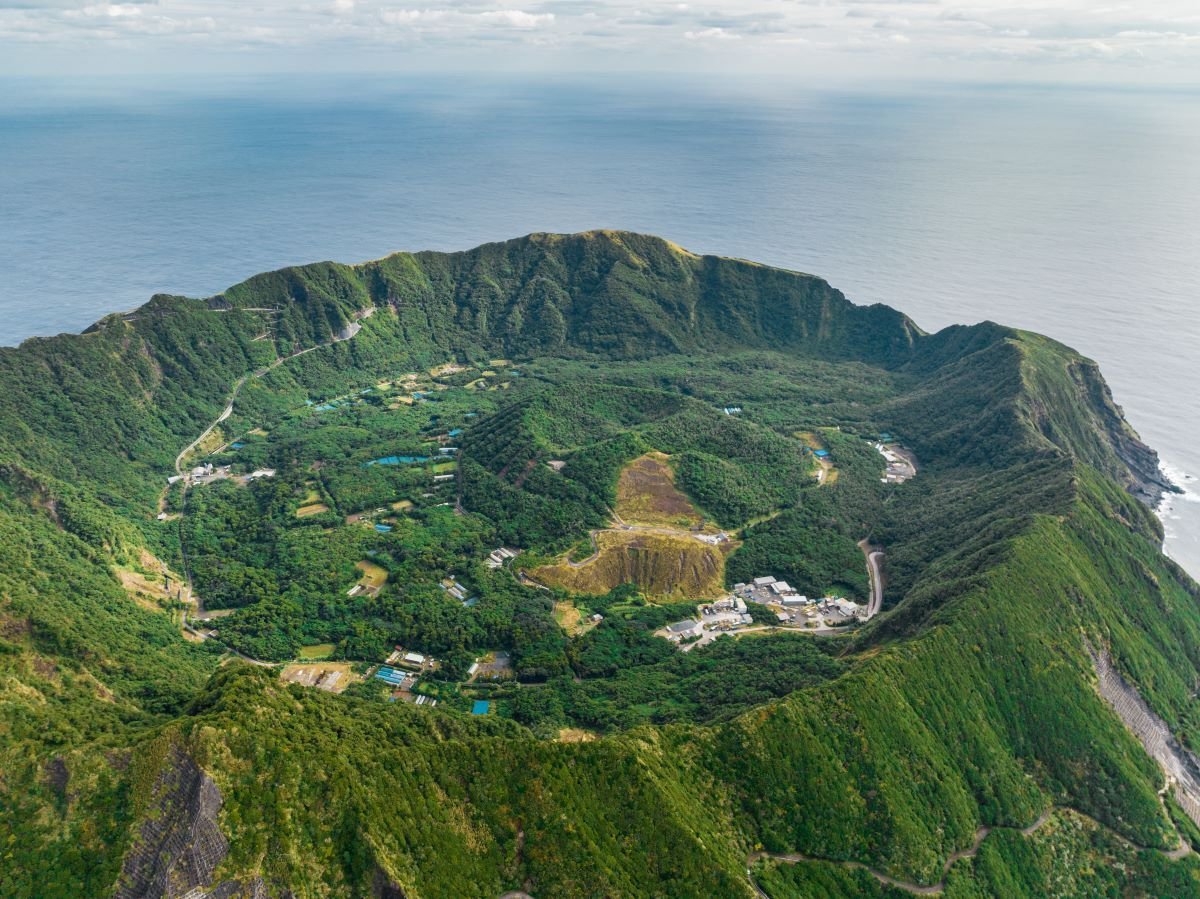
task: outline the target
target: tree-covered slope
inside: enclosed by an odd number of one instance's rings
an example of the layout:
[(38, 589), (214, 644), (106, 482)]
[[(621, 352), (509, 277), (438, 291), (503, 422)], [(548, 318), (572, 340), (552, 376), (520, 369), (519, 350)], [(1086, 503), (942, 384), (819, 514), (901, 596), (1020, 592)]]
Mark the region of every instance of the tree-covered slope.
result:
[[(78, 335), (31, 341), (0, 353), (0, 893), (17, 896), (166, 895), (490, 897), (518, 889), (536, 896), (864, 896), (945, 881), (947, 895), (1200, 895), (1200, 862), (1166, 857), (1180, 833), (1159, 796), (1163, 774), (1097, 693), (1089, 647), (1103, 648), (1185, 747), (1200, 747), (1200, 588), (1160, 553), (1161, 527), (1142, 502), (1163, 488), (1155, 458), (1123, 420), (1094, 364), (1048, 339), (988, 324), (927, 335), (886, 306), (856, 307), (818, 278), (687, 252), (655, 237), (602, 232), (533, 236), (457, 254), (401, 254), (355, 267), (325, 263), (257, 276), (207, 301), (163, 297)], [(651, 606), (620, 617), (624, 595), (588, 599), (612, 620), (572, 637), (553, 627), (550, 598), (502, 573), (477, 576), (478, 608), (449, 607), (433, 583), (457, 548), (492, 539), (552, 552), (605, 523), (620, 466), (651, 449), (671, 456), (679, 486), (722, 526), (746, 528), (728, 565), (742, 577), (766, 566), (861, 591), (863, 572), (843, 574), (863, 537), (887, 549), (886, 611), (844, 639), (773, 652), (790, 635), (752, 636), (667, 660), (645, 628), (669, 621)], [(366, 686), (337, 695), (280, 683), (275, 671), (218, 656), (181, 638), (171, 604), (140, 601), (118, 577), (153, 554), (182, 570), (181, 539), (196, 552), (200, 577), (226, 577), (221, 602), (264, 617), (332, 608), (305, 559), (327, 543), (339, 552), (330, 584), (367, 551), (387, 553), (394, 589), (345, 627), (349, 645), (376, 645), (388, 631), (437, 640), (448, 660), (481, 641), (505, 643), (529, 675), (509, 718), (390, 703)], [(388, 536), (339, 526), (403, 478), (367, 466), (373, 455), (416, 435), (356, 413), (319, 428), (305, 404), (450, 361), (482, 367), (503, 356), (535, 372), (507, 398), (480, 394), (454, 481), (465, 514), (432, 506)], [(194, 500), (196, 511), (257, 517), (252, 577), (227, 577), (249, 531), (158, 519), (178, 453), (215, 420), (240, 384), (226, 437), (258, 427), (281, 435), (262, 458), (280, 466), (279, 481), (241, 490), (225, 484)], [(898, 433), (921, 460), (921, 476), (899, 489), (880, 484), (876, 451), (860, 438)], [(796, 435), (820, 427), (841, 471), (837, 483), (816, 487)], [(298, 527), (292, 507), (310, 489), (337, 508)], [(598, 739), (556, 739), (559, 725), (583, 721)], [(744, 418), (720, 411), (734, 400), (747, 406)]]

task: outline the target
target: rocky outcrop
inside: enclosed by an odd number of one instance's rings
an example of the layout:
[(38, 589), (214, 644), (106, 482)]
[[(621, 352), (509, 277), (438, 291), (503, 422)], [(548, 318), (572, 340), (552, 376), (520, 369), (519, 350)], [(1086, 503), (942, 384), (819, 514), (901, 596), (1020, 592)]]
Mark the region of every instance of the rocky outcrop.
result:
[(247, 882), (227, 881), (210, 886), (213, 874), (228, 853), (228, 843), (217, 822), (223, 799), (217, 785), (180, 746), (170, 750), (152, 789), (148, 812), (125, 859), (114, 894), (115, 899), (250, 899), (266, 899), (268, 892), (260, 877)]
[(1088, 644), (1098, 678), (1098, 688), (1101, 695), (1111, 706), (1129, 730), (1138, 738), (1145, 750), (1161, 767), (1178, 804), (1193, 821), (1200, 825), (1200, 759), (1180, 745), (1164, 720), (1152, 711), (1138, 692), (1115, 668), (1107, 650), (1097, 652)]
[(1126, 420), (1122, 409), (1116, 402), (1096, 363), (1088, 360), (1076, 363), (1072, 368), (1072, 375), (1086, 395), (1094, 412), (1099, 430), (1106, 438), (1114, 454), (1127, 470), (1109, 472), (1122, 480), (1130, 493), (1152, 508), (1157, 506), (1165, 493), (1178, 491), (1163, 474), (1157, 452), (1143, 442)]

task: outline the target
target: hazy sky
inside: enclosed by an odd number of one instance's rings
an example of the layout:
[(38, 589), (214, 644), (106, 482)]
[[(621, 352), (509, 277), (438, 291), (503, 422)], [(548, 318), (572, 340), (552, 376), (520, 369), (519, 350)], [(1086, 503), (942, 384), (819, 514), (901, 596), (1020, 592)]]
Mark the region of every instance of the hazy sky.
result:
[(767, 72), (818, 78), (909, 76), (1000, 79), (1200, 82), (1200, 0), (765, 0), (662, 2), (655, 0), (467, 0), (408, 2), (404, 0), (149, 0), (102, 4), (75, 0), (0, 0), (0, 72), (10, 74), (117, 72), (339, 71), (377, 68), (471, 70)]

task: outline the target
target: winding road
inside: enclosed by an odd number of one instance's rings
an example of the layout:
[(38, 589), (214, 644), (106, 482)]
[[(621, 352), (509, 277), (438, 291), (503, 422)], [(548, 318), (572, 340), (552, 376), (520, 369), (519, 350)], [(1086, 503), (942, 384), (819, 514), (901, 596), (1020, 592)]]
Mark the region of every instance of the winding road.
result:
[[(175, 470), (178, 476), (185, 477), (178, 525), (184, 577), (187, 586), (188, 600), (195, 602), (196, 612), (204, 614), (202, 598), (195, 595), (183, 527), (187, 512), (187, 499), (190, 486), (185, 476), (184, 461), (217, 427), (232, 415), (238, 394), (248, 380), (260, 378), (285, 362), (314, 351), (351, 339), (359, 333), (362, 327), (361, 320), (368, 318), (375, 312), (375, 306), (362, 310), (359, 319), (350, 322), (339, 334), (332, 336), (330, 340), (284, 356), (279, 356), (268, 365), (241, 377), (233, 385), (227, 403), (215, 420), (206, 427), (202, 433), (179, 453), (175, 461)], [(244, 656), (231, 649), (234, 654), (257, 664), (265, 664)], [(266, 309), (249, 309), (248, 311), (273, 311)], [(160, 498), (160, 509), (164, 500)], [(230, 310), (210, 310), (216, 312)]]
[[(880, 883), (914, 895), (941, 895), (946, 889), (946, 876), (958, 861), (976, 857), (985, 839), (995, 830), (1016, 830), (1026, 837), (1031, 836), (1048, 823), (1057, 811), (1071, 812), (1107, 830), (1111, 830), (1089, 815), (1069, 806), (1051, 806), (1031, 824), (1022, 828), (1004, 825), (982, 826), (977, 830), (971, 847), (955, 852), (948, 857), (943, 867), (941, 880), (934, 884), (924, 885), (898, 879), (872, 868), (861, 862), (822, 858), (796, 853), (779, 853), (757, 852), (750, 855), (747, 860), (747, 871), (753, 888), (758, 896), (769, 899), (768, 894), (760, 888), (753, 878), (752, 868), (757, 861), (768, 858), (777, 861), (790, 864), (809, 862), (821, 862), (837, 864), (847, 868), (866, 871)], [(1180, 846), (1170, 851), (1140, 845), (1114, 833), (1116, 838), (1136, 850), (1159, 852), (1171, 860), (1180, 860), (1193, 850), (1180, 836)]]
[[(230, 417), (233, 411), (235, 401), (241, 388), (252, 375), (244, 375), (235, 383), (227, 404), (219, 416), (190, 444), (181, 451), (175, 461), (176, 474), (184, 475), (183, 460), (190, 453), (212, 433), (219, 425)], [(263, 373), (278, 364), (284, 358), (293, 358), (291, 357), (282, 357), (266, 369), (254, 373), (253, 377), (259, 377)]]
[(884, 551), (877, 549), (873, 549), (866, 539), (857, 544), (863, 552), (867, 562), (871, 585), (871, 595), (864, 620), (869, 620), (881, 611), (883, 602), (883, 591), (884, 585), (881, 567), (881, 561), (884, 556)]

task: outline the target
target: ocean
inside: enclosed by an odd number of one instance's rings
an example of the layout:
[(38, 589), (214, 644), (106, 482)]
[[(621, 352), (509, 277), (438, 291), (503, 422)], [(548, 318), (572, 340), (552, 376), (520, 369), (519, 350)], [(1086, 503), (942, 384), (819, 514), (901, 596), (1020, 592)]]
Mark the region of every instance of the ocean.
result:
[(553, 84), (548, 80), (392, 78), (280, 79), (206, 85), (0, 80), (0, 344), (84, 327), (108, 312), (133, 308), (158, 291), (205, 297), (262, 270), (322, 259), (359, 261), (402, 249), (461, 249), (530, 232), (618, 228), (657, 233), (696, 251), (732, 255), (822, 275), (858, 303), (885, 302), (906, 312), (927, 330), (988, 319), (1049, 334), (1097, 360), (1135, 429), (1161, 453), (1167, 472), (1187, 491), (1163, 506), (1168, 552), (1197, 577), (1200, 570), (1200, 410), (1195, 369), (1200, 341), (1200, 123), (1196, 93), (1032, 87), (926, 87), (831, 91), (772, 84), (614, 80)]

